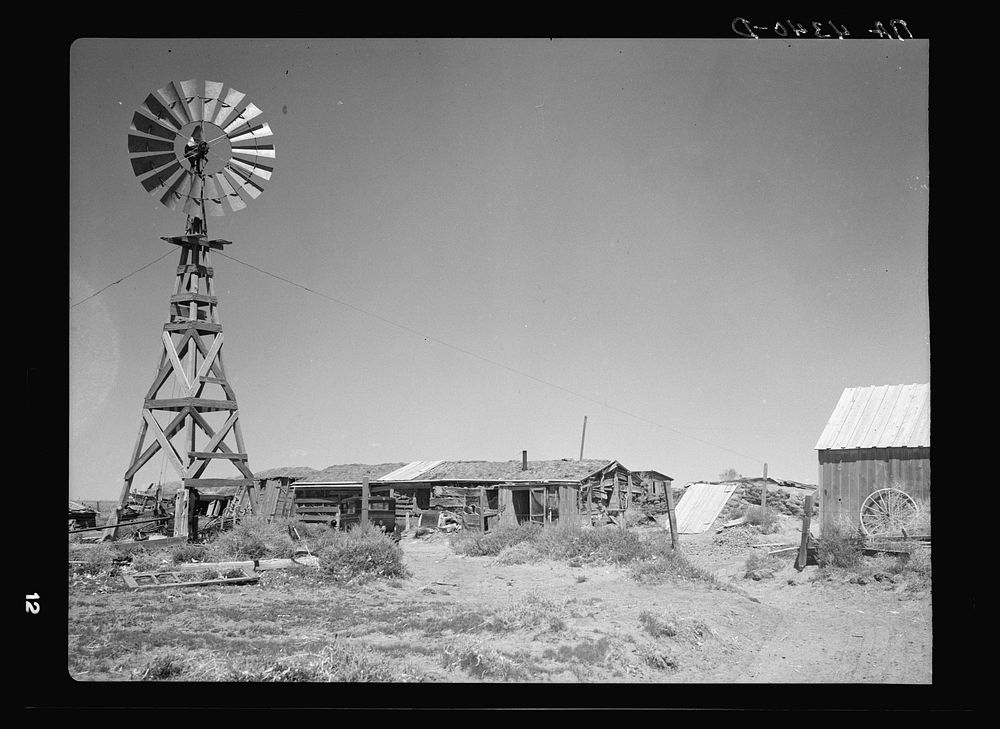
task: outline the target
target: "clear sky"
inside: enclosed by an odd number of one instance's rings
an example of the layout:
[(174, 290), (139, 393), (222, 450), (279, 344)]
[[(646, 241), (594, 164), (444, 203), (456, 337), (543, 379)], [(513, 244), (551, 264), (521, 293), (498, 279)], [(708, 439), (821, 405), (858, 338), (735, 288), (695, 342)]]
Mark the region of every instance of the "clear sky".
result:
[[(70, 49), (69, 478), (72, 498), (117, 499), (139, 427), (143, 398), (155, 373), (178, 253), (159, 236), (183, 234), (185, 219), (148, 196), (132, 173), (125, 143), (131, 116), (149, 92), (189, 77), (221, 81), (248, 94), (274, 130), (275, 174), (262, 195), (241, 212), (209, 219), (210, 235), (234, 242), (214, 263), (228, 377), (236, 392), (251, 469), (431, 459), (490, 460), (578, 458), (583, 416), (587, 416), (585, 457), (619, 459), (630, 469), (658, 469), (681, 482), (716, 478), (728, 468), (812, 483), (817, 481), (816, 442), (844, 387), (929, 382), (928, 270), (928, 41), (731, 40), (79, 40)], [(178, 479), (158, 454), (136, 477), (135, 486)]]

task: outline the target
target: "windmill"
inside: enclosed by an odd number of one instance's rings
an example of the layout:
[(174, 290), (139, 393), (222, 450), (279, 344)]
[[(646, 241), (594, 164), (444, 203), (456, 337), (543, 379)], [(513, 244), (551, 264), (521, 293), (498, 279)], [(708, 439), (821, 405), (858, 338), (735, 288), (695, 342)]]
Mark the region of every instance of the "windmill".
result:
[[(223, 331), (219, 316), (211, 256), (232, 242), (208, 238), (207, 219), (243, 209), (263, 191), (261, 183), (270, 179), (273, 168), (267, 164), (276, 157), (269, 125), (258, 120), (262, 113), (243, 93), (216, 81), (190, 80), (170, 83), (148, 96), (133, 114), (128, 135), (128, 150), (133, 170), (143, 188), (168, 208), (186, 214), (185, 234), (161, 238), (180, 248), (173, 293), (169, 300), (169, 318), (162, 328), (157, 372), (144, 399), (138, 436), (124, 478), (119, 505), (104, 536), (112, 539), (127, 510), (134, 475), (159, 452), (166, 458), (184, 485), (177, 495), (174, 536), (189, 536), (188, 517), (197, 501), (199, 489), (208, 490), (222, 486), (252, 493), (255, 485), (240, 427), (236, 395), (226, 375), (223, 359)], [(216, 460), (235, 468), (236, 478), (207, 478), (206, 471)]]

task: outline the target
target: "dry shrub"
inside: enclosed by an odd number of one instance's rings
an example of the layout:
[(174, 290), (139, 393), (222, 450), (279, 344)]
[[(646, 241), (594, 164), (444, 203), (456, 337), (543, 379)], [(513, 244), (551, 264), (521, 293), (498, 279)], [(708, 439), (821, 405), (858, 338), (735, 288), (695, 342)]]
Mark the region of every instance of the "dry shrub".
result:
[(745, 513), (746, 523), (758, 527), (759, 531), (764, 534), (769, 534), (778, 531), (779, 527), (776, 512), (772, 509), (768, 507), (756, 506), (749, 506)]
[(533, 522), (526, 522), (515, 527), (504, 526), (485, 532), (473, 530), (462, 530), (454, 534), (450, 541), (453, 550), (460, 554), (468, 556), (498, 556), (503, 549), (524, 542), (531, 541), (537, 538), (543, 527)]
[(456, 650), (445, 649), (442, 663), (447, 670), (457, 667), (477, 678), (498, 681), (521, 681), (528, 678), (529, 674), (517, 657), (509, 655), (491, 648), (478, 646)]
[(244, 519), (231, 529), (223, 532), (209, 542), (204, 556), (207, 561), (240, 561), (267, 558), (286, 558), (292, 556), (296, 548), (295, 544), (289, 535), (285, 521), (277, 519), (270, 523), (263, 517), (255, 516)]
[(503, 548), (496, 558), (497, 564), (505, 566), (528, 563), (537, 560), (540, 556), (538, 550), (529, 542), (521, 542)]
[(145, 550), (137, 550), (131, 554), (131, 566), (134, 571), (139, 572), (151, 572), (167, 568), (168, 564), (165, 560), (162, 554), (158, 554), (151, 553)]
[(556, 649), (546, 649), (542, 654), (544, 658), (549, 658), (561, 662), (575, 662), (585, 664), (602, 664), (609, 653), (610, 645), (607, 637), (603, 636), (596, 641), (588, 639), (574, 645), (563, 644)]
[(188, 544), (182, 544), (173, 548), (170, 553), (172, 561), (177, 564), (195, 561), (204, 561), (208, 550), (204, 545)]
[(74, 565), (74, 571), (86, 574), (95, 575), (114, 572), (117, 568), (116, 561), (120, 558), (117, 552), (109, 543), (101, 543), (84, 547), (71, 544), (69, 550), (69, 560), (83, 563)]
[(821, 567), (828, 566), (850, 568), (860, 564), (865, 541), (863, 536), (854, 525), (849, 523), (838, 522), (831, 525), (823, 532), (818, 551), (818, 560)]
[(140, 667), (132, 671), (131, 678), (135, 680), (156, 681), (181, 680), (189, 665), (185, 651), (170, 647), (159, 647), (151, 649)]
[(403, 555), (399, 545), (383, 532), (368, 525), (353, 526), (347, 531), (333, 531), (329, 542), (316, 553), (319, 559), (321, 569), (336, 580), (342, 582), (355, 581), (378, 577), (406, 577), (408, 574), (402, 562)]

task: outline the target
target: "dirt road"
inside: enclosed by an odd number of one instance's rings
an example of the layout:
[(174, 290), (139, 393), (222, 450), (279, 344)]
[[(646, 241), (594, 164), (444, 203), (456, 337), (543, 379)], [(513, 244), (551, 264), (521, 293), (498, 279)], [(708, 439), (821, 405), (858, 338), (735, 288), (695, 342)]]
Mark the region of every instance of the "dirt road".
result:
[[(756, 581), (744, 577), (746, 559), (756, 544), (792, 538), (792, 533), (765, 536), (749, 529), (684, 537), (681, 547), (691, 561), (717, 575), (718, 583), (691, 578), (656, 584), (631, 580), (627, 568), (537, 560), (521, 564), (499, 564), (496, 558), (457, 556), (444, 533), (401, 541), (410, 578), (342, 587), (283, 569), (264, 573), (259, 585), (128, 592), (117, 579), (98, 589), (85, 581), (70, 584), (69, 663), (71, 674), (82, 680), (125, 680), (148, 677), (150, 658), (168, 654), (190, 666), (271, 656), (277, 659), (315, 656), (334, 647), (384, 667), (391, 681), (442, 681), (748, 683), (931, 683), (931, 596), (891, 582), (850, 583), (841, 579), (817, 580), (817, 566), (796, 573), (789, 555), (774, 576)], [(637, 529), (649, 537), (659, 527), (648, 524)]]

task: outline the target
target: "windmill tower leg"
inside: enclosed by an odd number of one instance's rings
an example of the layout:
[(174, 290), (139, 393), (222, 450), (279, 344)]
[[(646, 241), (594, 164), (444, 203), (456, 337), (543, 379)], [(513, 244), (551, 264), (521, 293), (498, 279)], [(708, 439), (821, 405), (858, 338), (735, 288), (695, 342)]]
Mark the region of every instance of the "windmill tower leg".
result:
[[(209, 240), (202, 233), (163, 238), (181, 248), (169, 318), (161, 333), (161, 350), (157, 372), (144, 400), (138, 436), (124, 477), (119, 506), (103, 535), (114, 539), (131, 491), (132, 481), (137, 471), (158, 453), (162, 452), (183, 484), (184, 493), (178, 500), (188, 513), (175, 520), (175, 535), (188, 535), (189, 517), (196, 507), (199, 491), (222, 487), (235, 488), (237, 498), (243, 489), (253, 489), (255, 483), (242, 437), (236, 395), (227, 378), (222, 356), (223, 332), (219, 319), (210, 256), (213, 250), (222, 250), (229, 241)], [(227, 461), (236, 471), (236, 478), (205, 478), (204, 473), (217, 460)], [(213, 426), (210, 421), (213, 413), (227, 413), (223, 424)], [(235, 451), (226, 441), (231, 435), (235, 441)], [(168, 386), (172, 388), (169, 397), (163, 397)]]

